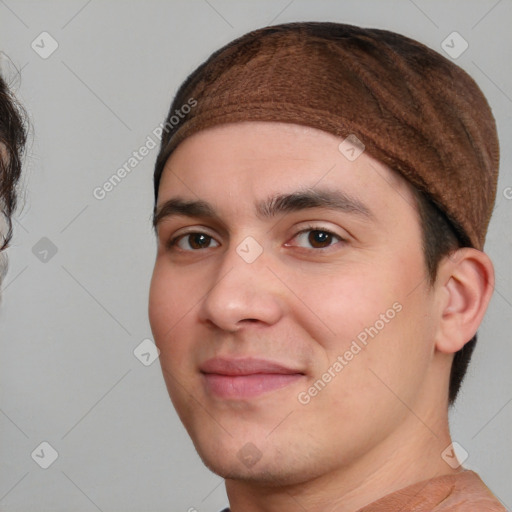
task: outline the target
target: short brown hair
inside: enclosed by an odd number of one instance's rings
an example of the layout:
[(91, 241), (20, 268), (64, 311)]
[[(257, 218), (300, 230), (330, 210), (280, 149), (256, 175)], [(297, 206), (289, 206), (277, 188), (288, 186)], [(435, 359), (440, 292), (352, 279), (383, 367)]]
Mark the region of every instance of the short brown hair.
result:
[[(469, 239), (458, 229), (452, 223), (445, 214), (431, 199), (427, 194), (412, 186), (419, 214), (422, 231), (422, 242), (426, 268), (430, 286), (435, 283), (439, 264), (444, 257), (461, 247), (471, 247)], [(470, 361), (477, 339), (477, 333), (454, 355), (451, 369), (449, 389), (449, 404), (451, 405), (455, 402)]]

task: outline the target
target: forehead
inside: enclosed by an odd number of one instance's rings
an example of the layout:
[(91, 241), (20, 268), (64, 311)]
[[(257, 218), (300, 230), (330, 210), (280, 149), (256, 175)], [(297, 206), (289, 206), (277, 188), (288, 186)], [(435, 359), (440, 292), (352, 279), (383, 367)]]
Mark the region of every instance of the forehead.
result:
[(289, 123), (252, 121), (219, 125), (196, 133), (183, 141), (176, 149), (167, 162), (161, 178), (158, 199), (158, 206), (174, 195), (185, 196), (189, 199), (204, 199), (222, 208), (236, 204), (241, 208), (250, 202), (255, 205), (269, 196), (309, 189), (337, 191), (371, 205), (371, 210), (388, 209), (400, 202), (409, 211), (415, 204), (411, 186), (401, 175), (371, 157), (365, 151), (350, 161), (342, 151), (346, 146), (344, 140), (329, 133), (313, 128)]

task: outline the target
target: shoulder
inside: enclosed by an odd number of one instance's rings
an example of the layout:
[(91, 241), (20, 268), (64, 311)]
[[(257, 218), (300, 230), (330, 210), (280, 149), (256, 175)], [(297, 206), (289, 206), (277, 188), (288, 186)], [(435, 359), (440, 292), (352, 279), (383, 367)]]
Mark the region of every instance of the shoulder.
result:
[(466, 470), (454, 476), (453, 481), (453, 487), (447, 497), (433, 510), (441, 512), (452, 510), (463, 511), (469, 511), (478, 510), (484, 512), (506, 512), (506, 509), (481, 479), (478, 474), (470, 470)]
[(392, 493), (362, 508), (358, 512), (386, 512), (390, 510), (399, 510), (403, 512), (472, 512), (476, 511), (483, 512), (507, 512), (505, 508), (489, 489), (475, 472), (468, 470), (463, 470), (457, 473), (439, 476), (417, 483)]

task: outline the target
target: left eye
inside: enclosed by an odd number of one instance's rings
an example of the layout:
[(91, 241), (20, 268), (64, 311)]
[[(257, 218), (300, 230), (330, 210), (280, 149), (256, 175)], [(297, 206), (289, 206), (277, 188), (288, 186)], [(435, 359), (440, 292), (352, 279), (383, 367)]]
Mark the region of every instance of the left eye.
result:
[(308, 228), (298, 233), (294, 238), (294, 240), (298, 240), (302, 243), (310, 244), (308, 248), (321, 249), (327, 248), (333, 245), (333, 242), (340, 241), (345, 241), (341, 237), (332, 232), (331, 231), (319, 228)]

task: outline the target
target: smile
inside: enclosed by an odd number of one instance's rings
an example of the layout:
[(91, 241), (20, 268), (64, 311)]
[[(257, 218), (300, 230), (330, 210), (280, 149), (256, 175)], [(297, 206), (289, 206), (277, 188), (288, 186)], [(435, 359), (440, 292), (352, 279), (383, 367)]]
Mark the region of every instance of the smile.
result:
[(244, 399), (256, 397), (265, 393), (286, 387), (304, 377), (304, 373), (299, 370), (291, 368), (276, 362), (260, 359), (232, 359), (216, 358), (208, 361), (201, 366), (201, 370), (205, 387), (208, 393), (224, 399)]

